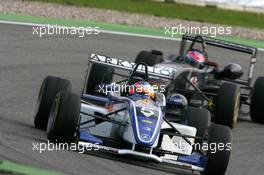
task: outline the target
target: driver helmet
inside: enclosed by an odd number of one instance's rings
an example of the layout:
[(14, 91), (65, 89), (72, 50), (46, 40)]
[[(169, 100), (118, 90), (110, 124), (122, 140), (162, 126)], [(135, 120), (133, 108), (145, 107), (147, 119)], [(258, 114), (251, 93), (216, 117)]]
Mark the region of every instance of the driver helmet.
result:
[(130, 85), (129, 91), (129, 94), (132, 95), (141, 94), (139, 95), (144, 95), (152, 99), (155, 99), (155, 92), (153, 88), (148, 82), (141, 81), (139, 82), (134, 83), (131, 87)]
[(188, 105), (188, 101), (187, 101), (186, 97), (180, 94), (174, 93), (176, 94), (173, 94), (167, 97), (166, 101), (166, 105), (167, 109), (170, 113), (180, 114), (184, 114), (184, 113), (187, 109)]
[(188, 64), (189, 64), (194, 67), (201, 69), (203, 68), (205, 63), (206, 59), (202, 51), (194, 49), (193, 50), (189, 50), (186, 54), (184, 58), (184, 61)]

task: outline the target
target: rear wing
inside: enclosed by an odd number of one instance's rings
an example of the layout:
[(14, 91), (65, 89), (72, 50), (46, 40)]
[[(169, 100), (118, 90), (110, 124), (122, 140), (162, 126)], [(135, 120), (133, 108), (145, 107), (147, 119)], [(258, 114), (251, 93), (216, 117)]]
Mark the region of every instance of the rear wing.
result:
[[(231, 42), (204, 36), (202, 36), (206, 45), (210, 45), (213, 46), (230, 50), (244, 53), (249, 55), (250, 56), (250, 60), (249, 67), (248, 76), (247, 80), (240, 79), (236, 80), (233, 81), (236, 83), (237, 83), (248, 86), (251, 86), (252, 78), (253, 78), (254, 68), (256, 62), (257, 52), (257, 48)], [(194, 42), (202, 43), (203, 42), (200, 37), (188, 34), (186, 34), (182, 36), (182, 40), (179, 53), (180, 57), (183, 57), (185, 53), (187, 41)]]
[[(128, 71), (132, 71), (136, 65), (134, 62), (127, 61), (119, 59), (109, 57), (102, 55), (95, 54), (91, 54), (90, 61), (91, 64), (100, 64), (116, 68)], [(153, 66), (148, 66), (148, 74), (151, 76), (165, 79), (172, 80), (173, 80), (173, 77), (174, 69), (169, 67), (163, 67), (157, 66), (151, 67)], [(141, 65), (140, 65), (138, 69), (138, 72), (141, 73), (145, 73), (145, 67)]]
[[(128, 78), (128, 75), (125, 73), (118, 73), (117, 74), (116, 69), (124, 70), (128, 72), (133, 71), (136, 65), (136, 63), (135, 63), (121, 59), (113, 58), (102, 55), (96, 54), (91, 54), (90, 59), (89, 57), (88, 67), (86, 72), (84, 86), (82, 92), (82, 94), (86, 94), (88, 80), (90, 76), (91, 71), (91, 67), (95, 64), (105, 65), (106, 66), (115, 68), (113, 74), (115, 74), (119, 76)], [(162, 80), (168, 81), (173, 80), (174, 72), (175, 70), (173, 68), (156, 66), (152, 67), (151, 66), (147, 66), (148, 70), (148, 74), (150, 77), (155, 79), (158, 78)], [(139, 65), (138, 69), (137, 67), (137, 72), (140, 73), (145, 74), (145, 67), (141, 65)], [(96, 73), (100, 74), (99, 69)]]

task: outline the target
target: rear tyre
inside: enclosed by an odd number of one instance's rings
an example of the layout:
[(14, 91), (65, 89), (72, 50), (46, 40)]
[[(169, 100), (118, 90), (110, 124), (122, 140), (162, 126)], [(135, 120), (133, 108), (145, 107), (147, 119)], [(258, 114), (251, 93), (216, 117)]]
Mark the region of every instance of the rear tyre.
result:
[(34, 119), (34, 124), (36, 128), (46, 130), (47, 126), (48, 119), (50, 111), (53, 101), (58, 93), (61, 91), (71, 91), (71, 82), (68, 80), (52, 76), (47, 76), (43, 81), (40, 89), (37, 101), (35, 106)]
[[(232, 139), (231, 132), (230, 128), (227, 127), (222, 125), (212, 124), (208, 132), (208, 137), (209, 135), (208, 142), (208, 148), (213, 147), (213, 149), (209, 149), (207, 152), (207, 159), (208, 159), (206, 164), (205, 171), (201, 174), (206, 175), (224, 175), (228, 166), (229, 161), (230, 157), (231, 147), (231, 141)], [(214, 146), (209, 146), (212, 145)]]
[[(89, 75), (86, 88), (86, 93), (94, 95), (99, 90), (98, 87), (101, 83), (103, 83), (110, 84), (112, 81), (114, 68), (110, 67), (104, 65), (92, 64)], [(103, 93), (105, 92), (100, 92)]]
[[(197, 129), (197, 133), (196, 136), (200, 137), (204, 137), (208, 127), (210, 126), (211, 120), (211, 116), (209, 111), (205, 109), (201, 108), (189, 107), (186, 112), (185, 115), (186, 115), (187, 125), (190, 126), (194, 127)], [(194, 142), (202, 143), (203, 140), (197, 140)]]
[(231, 129), (235, 127), (239, 113), (240, 101), (240, 87), (234, 84), (228, 83), (223, 83), (220, 87), (218, 94), (216, 98), (215, 105), (216, 105), (215, 110), (215, 116), (214, 121), (215, 123), (224, 125), (230, 127)]
[(149, 66), (153, 66), (159, 63), (163, 62), (162, 53), (158, 51), (154, 51), (154, 50), (150, 52), (148, 51), (141, 51), (137, 56), (135, 60), (135, 63), (139, 63), (141, 62), (145, 63)]
[(57, 142), (55, 141), (67, 143), (75, 142), (77, 134), (78, 133), (76, 133), (79, 121), (80, 108), (81, 102), (79, 95), (69, 92), (59, 92), (61, 93), (57, 94), (56, 98), (53, 103), (50, 114), (47, 127), (47, 135), (48, 139), (52, 142)]
[(250, 108), (251, 118), (253, 122), (264, 124), (264, 114), (263, 110), (264, 104), (264, 77), (258, 77), (255, 83), (251, 99), (251, 103)]

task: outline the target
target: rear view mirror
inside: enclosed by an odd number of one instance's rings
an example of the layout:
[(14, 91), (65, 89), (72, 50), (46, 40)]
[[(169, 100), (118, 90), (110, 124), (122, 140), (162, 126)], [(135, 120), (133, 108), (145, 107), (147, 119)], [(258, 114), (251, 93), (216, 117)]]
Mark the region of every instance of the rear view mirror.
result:
[(228, 79), (232, 79), (232, 80), (240, 78), (243, 74), (243, 72), (242, 67), (238, 64), (233, 63), (229, 63), (229, 64), (225, 66), (222, 72), (221, 71), (222, 76)]

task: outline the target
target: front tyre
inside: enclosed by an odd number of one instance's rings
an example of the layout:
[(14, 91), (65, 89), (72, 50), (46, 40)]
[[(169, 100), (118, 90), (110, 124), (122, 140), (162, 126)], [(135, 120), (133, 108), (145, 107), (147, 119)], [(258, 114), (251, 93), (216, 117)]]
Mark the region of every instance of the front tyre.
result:
[(81, 103), (80, 96), (76, 94), (69, 92), (60, 92), (56, 97), (56, 98), (53, 103), (50, 114), (48, 122), (47, 131), (47, 135), (48, 139), (52, 142), (56, 142), (56, 141), (60, 142), (67, 143), (75, 142), (77, 134), (76, 132), (78, 128), (78, 126), (80, 115), (80, 109)]
[(220, 87), (216, 100), (215, 105), (216, 105), (215, 110), (215, 115), (214, 122), (217, 124), (221, 124), (230, 127), (231, 129), (235, 127), (239, 113), (240, 99), (240, 87), (235, 84), (227, 83), (223, 83)]
[(251, 103), (250, 108), (251, 118), (253, 122), (264, 124), (264, 114), (263, 110), (264, 104), (264, 77), (258, 77), (255, 83), (251, 99)]
[[(207, 130), (211, 123), (211, 116), (209, 111), (205, 109), (201, 108), (189, 107), (186, 112), (185, 114), (187, 122), (187, 125), (190, 126), (195, 127), (197, 130), (197, 132), (196, 136), (203, 138), (204, 137)], [(201, 143), (202, 143), (202, 140), (196, 140), (196, 142)]]
[(212, 149), (207, 150), (207, 161), (205, 169), (205, 171), (201, 174), (206, 175), (224, 175), (227, 169), (230, 157), (231, 147), (232, 147), (231, 142), (232, 139), (231, 132), (230, 128), (227, 127), (222, 125), (212, 124), (208, 132), (208, 147)]
[(96, 64), (92, 64), (90, 70), (88, 79), (86, 87), (86, 93), (88, 94), (95, 95), (97, 92), (98, 89), (100, 91), (98, 92), (103, 94), (106, 92), (100, 92), (102, 90), (97, 87), (102, 83), (109, 84), (112, 82), (113, 76), (114, 68), (108, 66)]
[(51, 76), (47, 76), (43, 81), (40, 89), (37, 101), (35, 106), (34, 119), (34, 124), (36, 128), (46, 130), (50, 111), (53, 101), (58, 93), (61, 91), (71, 91), (71, 82), (68, 80), (57, 77)]

